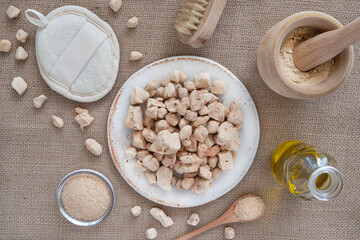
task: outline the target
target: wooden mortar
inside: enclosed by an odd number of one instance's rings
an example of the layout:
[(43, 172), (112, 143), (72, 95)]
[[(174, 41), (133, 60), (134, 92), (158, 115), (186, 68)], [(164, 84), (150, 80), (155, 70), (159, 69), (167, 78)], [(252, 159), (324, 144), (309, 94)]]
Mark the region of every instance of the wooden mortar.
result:
[(315, 29), (320, 32), (328, 31), (340, 28), (342, 27), (341, 23), (332, 17), (324, 13), (312, 11), (306, 11), (294, 14), (273, 26), (266, 34), (262, 40), (258, 50), (257, 61), (259, 71), (261, 76), (264, 81), (272, 90), (281, 95), (286, 97), (300, 99), (313, 99), (323, 96), (332, 92), (339, 88), (348, 76), (351, 70), (353, 63), (353, 47), (351, 46), (347, 48), (335, 57), (335, 63), (334, 68), (328, 77), (320, 83), (306, 84), (296, 83), (290, 79), (287, 79), (280, 67), (280, 49), (284, 40), (290, 32), (300, 27), (310, 27)]

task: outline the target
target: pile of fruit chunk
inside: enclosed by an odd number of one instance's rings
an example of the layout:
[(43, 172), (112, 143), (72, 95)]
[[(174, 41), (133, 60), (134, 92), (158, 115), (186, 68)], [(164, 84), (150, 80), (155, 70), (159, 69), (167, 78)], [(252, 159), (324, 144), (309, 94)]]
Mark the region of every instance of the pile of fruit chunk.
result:
[(178, 69), (163, 80), (159, 88), (159, 79), (152, 80), (144, 89), (140, 87), (134, 87), (131, 92), (131, 103), (125, 118), (125, 127), (133, 129), (132, 144), (124, 151), (127, 158), (138, 158), (134, 165), (137, 170), (146, 172), (146, 177), (151, 184), (156, 184), (165, 190), (171, 190), (171, 186), (175, 185), (180, 190), (191, 190), (196, 194), (201, 194), (212, 186), (212, 181), (224, 171), (232, 169), (236, 159), (236, 152), (240, 147), (240, 141), (239, 130), (242, 126), (243, 114), (235, 101), (228, 107), (218, 101), (220, 99), (215, 95), (222, 95), (226, 93), (226, 82), (217, 79), (210, 84), (210, 73), (203, 72), (195, 76), (192, 81), (187, 81), (186, 75)]

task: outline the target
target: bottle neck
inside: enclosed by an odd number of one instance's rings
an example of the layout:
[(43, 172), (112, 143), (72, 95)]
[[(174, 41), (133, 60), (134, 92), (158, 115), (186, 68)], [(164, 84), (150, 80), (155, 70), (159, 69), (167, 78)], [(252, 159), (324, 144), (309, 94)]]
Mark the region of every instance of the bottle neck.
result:
[(311, 175), (309, 181), (309, 187), (310, 191), (314, 197), (320, 200), (324, 201), (328, 201), (333, 199), (341, 192), (343, 185), (343, 180), (339, 170), (331, 166), (324, 166), (326, 167), (321, 167), (315, 170)]

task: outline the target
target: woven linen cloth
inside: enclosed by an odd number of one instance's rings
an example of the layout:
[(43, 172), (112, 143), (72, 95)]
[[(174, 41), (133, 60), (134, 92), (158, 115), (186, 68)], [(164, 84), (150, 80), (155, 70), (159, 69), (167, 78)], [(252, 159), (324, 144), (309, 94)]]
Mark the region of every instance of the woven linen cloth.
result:
[[(146, 228), (156, 227), (159, 239), (174, 239), (196, 228), (186, 225), (187, 218), (195, 211), (201, 216), (200, 226), (214, 219), (226, 210), (241, 195), (250, 193), (261, 196), (267, 205), (265, 215), (259, 221), (243, 224), (228, 224), (236, 230), (236, 239), (358, 239), (360, 234), (360, 181), (359, 177), (360, 135), (360, 44), (354, 45), (354, 65), (350, 76), (335, 93), (312, 101), (296, 100), (285, 98), (271, 91), (262, 80), (257, 70), (256, 59), (258, 45), (265, 32), (276, 23), (296, 12), (310, 10), (327, 12), (345, 25), (359, 16), (360, 1), (356, 0), (240, 0), (229, 0), (214, 34), (210, 41), (200, 49), (194, 49), (179, 43), (174, 27), (175, 18), (182, 1), (172, 0), (123, 0), (123, 5), (117, 14), (108, 7), (108, 0), (2, 0), (0, 6), (0, 39), (10, 39), (13, 45), (10, 53), (0, 53), (0, 104), (1, 108), (0, 135), (0, 239), (145, 239)], [(156, 60), (177, 55), (194, 55), (209, 58), (225, 66), (241, 80), (249, 91), (257, 107), (261, 128), (258, 152), (250, 169), (242, 181), (230, 192), (217, 200), (200, 207), (185, 209), (177, 209), (160, 206), (175, 222), (171, 228), (165, 228), (149, 214), (149, 209), (157, 205), (141, 196), (128, 185), (117, 171), (111, 159), (107, 146), (106, 126), (109, 109), (118, 90), (131, 75), (142, 67)], [(24, 10), (30, 8), (37, 10), (44, 14), (63, 5), (77, 5), (87, 8), (109, 24), (114, 30), (119, 40), (121, 56), (118, 77), (113, 89), (107, 96), (97, 102), (84, 104), (69, 100), (51, 90), (40, 76), (35, 55), (35, 40), (36, 28), (25, 19)], [(293, 196), (274, 180), (270, 167), (270, 156), (278, 144), (291, 139), (301, 139), (330, 152), (337, 160), (344, 179), (344, 191), (334, 200), (329, 202), (313, 201), (303, 201)], [(101, 172), (112, 182), (116, 195), (115, 206), (111, 214), (104, 222), (92, 227), (78, 227), (66, 221), (57, 208), (55, 196), (57, 185), (66, 174), (81, 168), (90, 168)], [(83, 133), (74, 119), (73, 109), (78, 106), (89, 109), (95, 120)], [(104, 151), (100, 157), (94, 156), (85, 149), (84, 140), (89, 137), (96, 139), (103, 147)], [(22, 76), (28, 84), (28, 90), (20, 97), (11, 87), (12, 78)], [(201, 235), (196, 239), (224, 239), (224, 225)], [(26, 61), (14, 60), (15, 51), (18, 46), (23, 46), (30, 55)], [(45, 93), (49, 98), (42, 109), (34, 109), (33, 98)], [(21, 9), (20, 17), (9, 20), (6, 14), (7, 7), (12, 4)], [(21, 43), (15, 39), (15, 32), (20, 28), (31, 34), (26, 43)], [(128, 57), (131, 50), (141, 51), (145, 56), (138, 62), (129, 62)], [(51, 114), (65, 119), (64, 129), (55, 128), (51, 122)], [(126, 29), (126, 21), (133, 16), (140, 18), (137, 29)], [(142, 206), (142, 214), (136, 219), (129, 210), (136, 205)]]

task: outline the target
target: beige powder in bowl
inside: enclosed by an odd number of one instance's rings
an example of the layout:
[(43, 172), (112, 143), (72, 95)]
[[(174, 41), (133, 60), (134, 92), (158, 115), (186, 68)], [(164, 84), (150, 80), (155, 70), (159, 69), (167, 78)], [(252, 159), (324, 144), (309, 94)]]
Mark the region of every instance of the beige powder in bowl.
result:
[(239, 220), (253, 220), (260, 216), (261, 216), (264, 211), (265, 206), (264, 206), (263, 202), (256, 197), (249, 196), (241, 199), (237, 202), (235, 209), (235, 214)]
[(315, 29), (308, 27), (301, 27), (291, 31), (285, 39), (280, 49), (280, 67), (282, 71), (286, 78), (298, 84), (304, 84), (302, 83), (311, 84), (316, 84), (321, 82), (325, 80), (330, 74), (334, 68), (335, 61), (332, 59), (306, 72), (302, 71), (295, 66), (292, 54), (295, 46), (304, 41), (319, 34)]
[(106, 213), (109, 207), (111, 200), (110, 192), (106, 184), (100, 179), (94, 176), (86, 174), (82, 174), (69, 179), (65, 184), (62, 190), (61, 197), (63, 205), (67, 213), (73, 217), (80, 220), (87, 221), (92, 221), (99, 218)]

